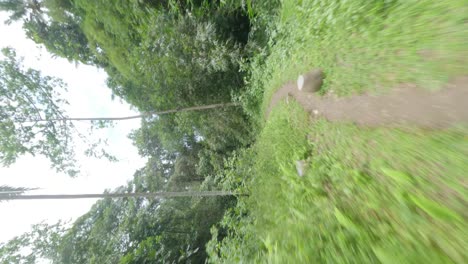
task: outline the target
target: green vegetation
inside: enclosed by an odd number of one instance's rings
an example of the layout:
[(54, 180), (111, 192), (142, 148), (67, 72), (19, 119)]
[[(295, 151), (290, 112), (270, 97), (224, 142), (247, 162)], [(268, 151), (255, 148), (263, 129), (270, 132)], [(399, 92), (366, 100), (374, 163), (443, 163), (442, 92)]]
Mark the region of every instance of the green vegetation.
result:
[[(0, 9), (9, 12), (11, 21), (21, 21), (28, 37), (46, 47), (49, 52), (76, 62), (94, 65), (108, 72), (108, 85), (115, 94), (143, 112), (149, 112), (228, 102), (243, 89), (243, 73), (239, 71), (239, 61), (252, 53), (246, 42), (251, 27), (246, 9), (239, 3), (210, 3), (206, 1), (125, 1), (63, 0), (21, 1), (1, 0)], [(211, 238), (210, 228), (222, 218), (225, 209), (235, 204), (235, 197), (193, 198), (147, 201), (140, 199), (101, 200), (84, 216), (71, 224), (71, 228), (38, 228), (3, 245), (0, 254), (0, 263), (31, 263), (45, 257), (55, 263), (151, 263), (158, 261), (170, 263), (183, 262), (202, 263), (207, 257), (205, 245)], [(214, 190), (219, 189), (216, 176), (224, 167), (223, 160), (237, 149), (253, 142), (251, 122), (239, 106), (195, 112), (183, 112), (167, 115), (144, 118), (141, 127), (130, 135), (141, 155), (148, 159), (147, 165), (136, 172), (132, 181), (113, 192), (144, 192)], [(6, 129), (2, 141), (6, 143), (0, 154), (13, 156), (7, 162), (25, 153), (44, 154), (40, 148), (23, 149), (42, 138), (41, 134), (28, 133), (44, 128), (54, 130), (53, 122), (44, 123), (43, 127), (33, 122), (26, 134), (26, 144), (10, 147), (11, 139), (22, 125), (23, 119), (39, 114), (46, 120), (61, 109), (51, 113), (46, 107), (35, 109), (19, 97), (12, 96), (10, 106), (1, 121), (16, 117)], [(26, 90), (26, 95), (39, 101), (45, 96), (50, 96), (43, 103), (50, 103), (58, 98), (53, 94), (40, 95), (33, 92), (46, 85), (50, 77), (42, 77), (35, 71), (25, 73), (18, 71), (5, 91), (14, 94)], [(68, 151), (59, 149), (48, 154), (55, 166), (64, 166), (73, 158)], [(52, 139), (58, 138), (55, 146), (68, 146), (58, 133), (49, 133)], [(26, 79), (40, 80), (31, 84), (14, 78), (18, 73)], [(44, 244), (51, 236), (56, 243)], [(68, 123), (63, 128), (72, 128)], [(58, 155), (61, 159), (53, 160)]]
[[(468, 153), (468, 143), (465, 130), (453, 129), (446, 131), (426, 131), (415, 129), (366, 129), (348, 124), (336, 124), (321, 120), (310, 123), (306, 113), (295, 102), (279, 106), (273, 111), (259, 138), (255, 148), (255, 163), (251, 168), (252, 178), (248, 180), (251, 196), (240, 203), (242, 214), (247, 204), (252, 219), (238, 220), (239, 214), (227, 215), (223, 223), (234, 235), (226, 240), (234, 242), (211, 245), (213, 263), (219, 262), (219, 255), (224, 262), (234, 262), (256, 258), (258, 262), (291, 263), (367, 263), (371, 262), (392, 263), (396, 261), (400, 263), (464, 263), (468, 256), (463, 248), (467, 246), (466, 202), (468, 193), (463, 185), (468, 167), (464, 159)], [(308, 166), (304, 177), (298, 177), (294, 161), (306, 159)], [(257, 244), (251, 245), (254, 235)], [(238, 252), (248, 252), (239, 257)], [(264, 249), (259, 254), (258, 248)]]
[[(236, 263), (244, 261), (281, 263), (466, 263), (468, 256), (464, 250), (468, 245), (466, 203), (468, 194), (463, 184), (466, 180), (468, 145), (465, 126), (442, 131), (430, 131), (413, 128), (398, 129), (382, 128), (364, 128), (349, 124), (330, 123), (324, 120), (311, 121), (298, 104), (292, 102), (276, 107), (266, 121), (249, 156), (238, 162), (245, 165), (246, 160), (256, 160), (248, 165), (249, 175), (239, 173), (226, 181), (243, 183), (227, 187), (250, 193), (250, 197), (241, 199), (213, 231), (214, 236), (209, 245), (211, 263)], [(244, 102), (250, 114), (262, 120), (272, 94), (286, 82), (311, 69), (319, 67), (327, 74), (322, 92), (333, 92), (339, 95), (367, 92), (381, 93), (401, 83), (413, 83), (428, 89), (439, 89), (451, 78), (467, 73), (467, 5), (461, 1), (345, 1), (283, 1), (281, 9), (273, 23), (268, 56), (258, 55), (250, 65), (249, 87), (244, 96)], [(301, 178), (296, 171), (297, 160), (306, 160), (306, 174)], [(223, 240), (217, 239), (218, 229), (230, 235)]]
[(0, 60), (0, 116), (2, 120), (0, 124), (0, 164), (7, 166), (13, 164), (19, 156), (26, 154), (41, 154), (49, 158), (54, 169), (65, 172), (72, 176), (78, 172), (74, 158), (73, 143), (70, 138), (73, 124), (49, 122), (41, 122), (47, 119), (62, 118), (64, 114), (61, 108), (67, 101), (60, 98), (60, 92), (66, 88), (64, 83), (59, 79), (48, 76), (42, 76), (41, 72), (33, 69), (24, 69), (21, 59), (17, 58), (15, 51), (10, 48), (4, 48), (1, 52), (6, 59)]
[[(145, 112), (235, 101), (244, 106), (143, 118), (141, 127), (130, 135), (141, 155), (149, 159), (147, 164), (136, 172), (132, 181), (114, 192), (144, 192), (224, 189), (241, 193), (247, 196), (216, 198), (183, 198), (149, 201), (142, 199), (102, 199), (86, 214), (66, 228), (60, 223), (52, 226), (38, 225), (30, 232), (0, 247), (0, 262), (15, 263), (47, 258), (56, 263), (250, 263), (466, 263), (468, 243), (466, 171), (468, 150), (467, 128), (462, 125), (443, 130), (426, 130), (414, 127), (396, 128), (369, 128), (343, 123), (331, 123), (321, 119), (313, 119), (293, 100), (279, 103), (265, 120), (265, 111), (273, 94), (285, 83), (314, 68), (322, 68), (327, 77), (320, 92), (345, 96), (362, 92), (383, 93), (403, 83), (411, 83), (427, 89), (439, 89), (451, 79), (468, 73), (468, 6), (464, 0), (430, 1), (367, 0), (344, 1), (323, 0), (243, 1), (169, 0), (165, 1), (47, 0), (35, 2), (0, 0), (0, 9), (10, 12), (12, 21), (21, 20), (29, 38), (44, 45), (50, 52), (73, 61), (89, 64), (105, 69), (108, 74), (108, 85), (114, 94)], [(305, 161), (305, 174), (299, 178), (296, 168), (297, 161)], [(36, 254), (25, 255), (24, 247), (31, 249)]]
[[(437, 3), (433, 1), (359, 1), (300, 1), (286, 0), (282, 5), (275, 20), (273, 20), (270, 54), (265, 58), (261, 53), (249, 68), (251, 72), (249, 93), (262, 104), (263, 111), (269, 103), (271, 95), (287, 81), (296, 79), (298, 74), (319, 67), (327, 74), (322, 92), (333, 92), (338, 95), (347, 95), (364, 92), (382, 92), (403, 83), (413, 83), (425, 88), (436, 89), (453, 77), (468, 72), (466, 43), (468, 42), (468, 30), (466, 23), (468, 8), (464, 0), (441, 1)], [(258, 114), (256, 107), (253, 111)]]

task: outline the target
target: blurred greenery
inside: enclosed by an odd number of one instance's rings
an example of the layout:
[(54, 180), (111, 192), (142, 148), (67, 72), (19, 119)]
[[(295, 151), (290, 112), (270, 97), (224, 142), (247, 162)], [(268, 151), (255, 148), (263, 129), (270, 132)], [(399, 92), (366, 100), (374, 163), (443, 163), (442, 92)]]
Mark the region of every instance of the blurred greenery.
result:
[[(447, 130), (425, 130), (413, 127), (399, 128), (367, 128), (349, 124), (314, 120), (293, 100), (278, 104), (265, 120), (265, 112), (272, 96), (283, 84), (314, 68), (321, 68), (327, 75), (320, 94), (349, 95), (359, 93), (381, 94), (403, 83), (411, 83), (430, 90), (440, 89), (451, 79), (468, 72), (468, 6), (465, 0), (432, 1), (368, 0), (341, 1), (325, 0), (241, 1), (175, 0), (153, 1), (60, 0), (22, 1), (0, 0), (0, 9), (10, 13), (9, 21), (22, 21), (28, 37), (44, 46), (52, 53), (70, 60), (102, 68), (109, 74), (107, 83), (115, 96), (125, 100), (143, 112), (173, 109), (217, 103), (239, 102), (242, 107), (223, 108), (143, 118), (140, 128), (129, 135), (140, 154), (148, 159), (147, 164), (135, 173), (134, 179), (113, 192), (136, 192), (210, 190), (229, 190), (246, 195), (238, 197), (147, 200), (139, 199), (101, 200), (86, 214), (66, 228), (42, 226), (1, 246), (0, 260), (9, 263), (31, 260), (34, 256), (23, 252), (25, 246), (35, 250), (38, 258), (47, 258), (57, 263), (258, 263), (466, 263), (468, 243), (466, 178), (468, 146), (466, 126), (456, 124)], [(299, 177), (296, 171), (296, 161), (305, 162), (305, 176)], [(40, 242), (53, 237), (50, 247)]]
[[(468, 152), (465, 128), (455, 128), (444, 131), (428, 131), (417, 129), (362, 128), (351, 124), (338, 124), (320, 120), (310, 122), (307, 115), (297, 103), (282, 104), (272, 112), (254, 148), (256, 154), (244, 158), (255, 161), (248, 167), (254, 178), (240, 177), (250, 190), (251, 196), (240, 201), (237, 208), (230, 211), (220, 225), (230, 235), (216, 244), (216, 231), (210, 245), (210, 256), (213, 263), (246, 261), (284, 263), (395, 263), (465, 263), (468, 257), (464, 249), (467, 245), (466, 203), (468, 193), (463, 186), (468, 168), (465, 158)], [(297, 176), (295, 160), (307, 160), (308, 166), (304, 177)], [(242, 215), (248, 215), (239, 220)]]
[[(276, 107), (265, 121), (264, 114), (273, 93), (285, 83), (314, 68), (322, 68), (326, 75), (325, 83), (320, 92), (342, 96), (365, 92), (376, 94), (382, 93), (402, 83), (413, 83), (427, 89), (439, 89), (450, 80), (467, 72), (467, 4), (462, 1), (292, 1), (285, 0), (276, 14), (269, 19), (267, 29), (268, 45), (245, 64), (248, 74), (246, 78), (247, 89), (238, 96), (247, 112), (262, 128), (249, 155), (241, 158), (236, 169), (242, 168), (251, 175), (238, 174), (227, 181), (237, 183), (225, 188), (230, 189), (245, 185), (251, 196), (240, 198), (236, 207), (228, 211), (222, 221), (212, 230), (213, 238), (208, 245), (211, 263), (235, 263), (250, 262), (285, 263), (466, 263), (468, 256), (464, 249), (468, 246), (466, 221), (467, 191), (463, 186), (466, 180), (468, 144), (466, 139), (467, 127), (455, 125), (449, 130), (431, 131), (410, 127), (402, 129), (358, 127), (352, 124), (331, 123), (324, 120), (312, 121), (296, 102), (283, 103)], [(296, 163), (299, 159), (306, 162), (306, 174), (300, 178), (296, 171)], [(228, 235), (223, 239), (218, 237), (220, 230)]]
[(314, 68), (320, 68), (327, 74), (321, 93), (333, 93), (340, 96), (366, 92), (377, 94), (382, 93), (402, 83), (413, 83), (427, 89), (437, 89), (454, 77), (464, 74), (468, 71), (467, 56), (468, 29), (465, 22), (467, 18), (468, 8), (465, 0), (455, 0), (434, 2), (430, 0), (414, 1), (383, 0), (369, 1), (340, 1), (328, 0), (322, 1), (306, 0), (302, 1), (284, 0), (276, 16), (270, 18), (268, 56), (263, 53), (256, 54), (249, 64), (248, 89), (243, 97), (249, 113), (262, 119), (271, 97), (286, 81), (295, 80), (300, 73), (307, 72)]

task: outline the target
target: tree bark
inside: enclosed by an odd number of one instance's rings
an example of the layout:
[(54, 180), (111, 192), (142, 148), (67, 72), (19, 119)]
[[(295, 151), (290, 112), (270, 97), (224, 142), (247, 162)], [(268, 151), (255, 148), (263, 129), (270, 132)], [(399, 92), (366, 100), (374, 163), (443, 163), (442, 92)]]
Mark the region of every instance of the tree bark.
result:
[(3, 200), (47, 200), (78, 199), (101, 198), (126, 198), (133, 197), (156, 198), (162, 198), (185, 197), (204, 197), (223, 196), (227, 196), (242, 195), (237, 193), (226, 191), (189, 191), (185, 192), (166, 192), (144, 193), (115, 193), (93, 194), (69, 194), (37, 195), (26, 195), (4, 196), (0, 195), (0, 201)]
[(219, 108), (237, 106), (240, 104), (238, 103), (232, 102), (230, 103), (224, 103), (207, 105), (191, 107), (179, 109), (165, 110), (166, 111), (149, 112), (143, 113), (139, 115), (119, 117), (69, 117), (48, 119), (44, 119), (40, 118), (41, 119), (28, 120), (20, 123), (31, 122), (37, 122), (60, 121), (119, 121), (124, 120), (137, 119), (149, 116), (166, 114), (173, 113), (193, 111), (207, 110), (208, 109)]

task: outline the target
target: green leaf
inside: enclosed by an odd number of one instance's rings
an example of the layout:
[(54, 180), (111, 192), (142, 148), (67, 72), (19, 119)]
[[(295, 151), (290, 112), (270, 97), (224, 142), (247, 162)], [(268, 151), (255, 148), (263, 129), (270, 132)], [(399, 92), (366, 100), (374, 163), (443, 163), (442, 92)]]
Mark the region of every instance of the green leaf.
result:
[(335, 208), (335, 213), (334, 211), (335, 216), (340, 224), (347, 229), (347, 230), (352, 231), (357, 233), (359, 231), (359, 227), (349, 218), (342, 213), (339, 209)]
[(438, 219), (448, 221), (456, 221), (463, 222), (462, 217), (455, 212), (449, 208), (442, 205), (426, 198), (422, 196), (417, 196), (410, 194), (409, 195), (410, 200), (425, 212), (432, 217)]
[(406, 186), (411, 185), (413, 182), (413, 180), (411, 176), (403, 172), (387, 168), (381, 168), (382, 172), (387, 176), (388, 176), (392, 179), (397, 183), (401, 185)]

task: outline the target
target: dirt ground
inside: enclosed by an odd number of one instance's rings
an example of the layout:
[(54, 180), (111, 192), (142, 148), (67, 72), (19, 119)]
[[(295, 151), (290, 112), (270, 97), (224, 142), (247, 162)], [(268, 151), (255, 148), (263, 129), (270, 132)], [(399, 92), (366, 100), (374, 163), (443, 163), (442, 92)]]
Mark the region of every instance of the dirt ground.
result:
[(410, 84), (404, 84), (385, 94), (376, 96), (366, 94), (340, 98), (331, 95), (321, 96), (315, 93), (300, 92), (297, 88), (295, 83), (291, 82), (286, 84), (274, 94), (266, 113), (267, 117), (272, 109), (279, 101), (292, 97), (298, 102), (314, 117), (323, 117), (330, 121), (351, 122), (361, 125), (373, 127), (378, 126), (416, 126), (426, 128), (446, 128), (458, 124), (468, 124), (468, 76), (463, 76), (455, 79), (438, 91), (432, 92)]

